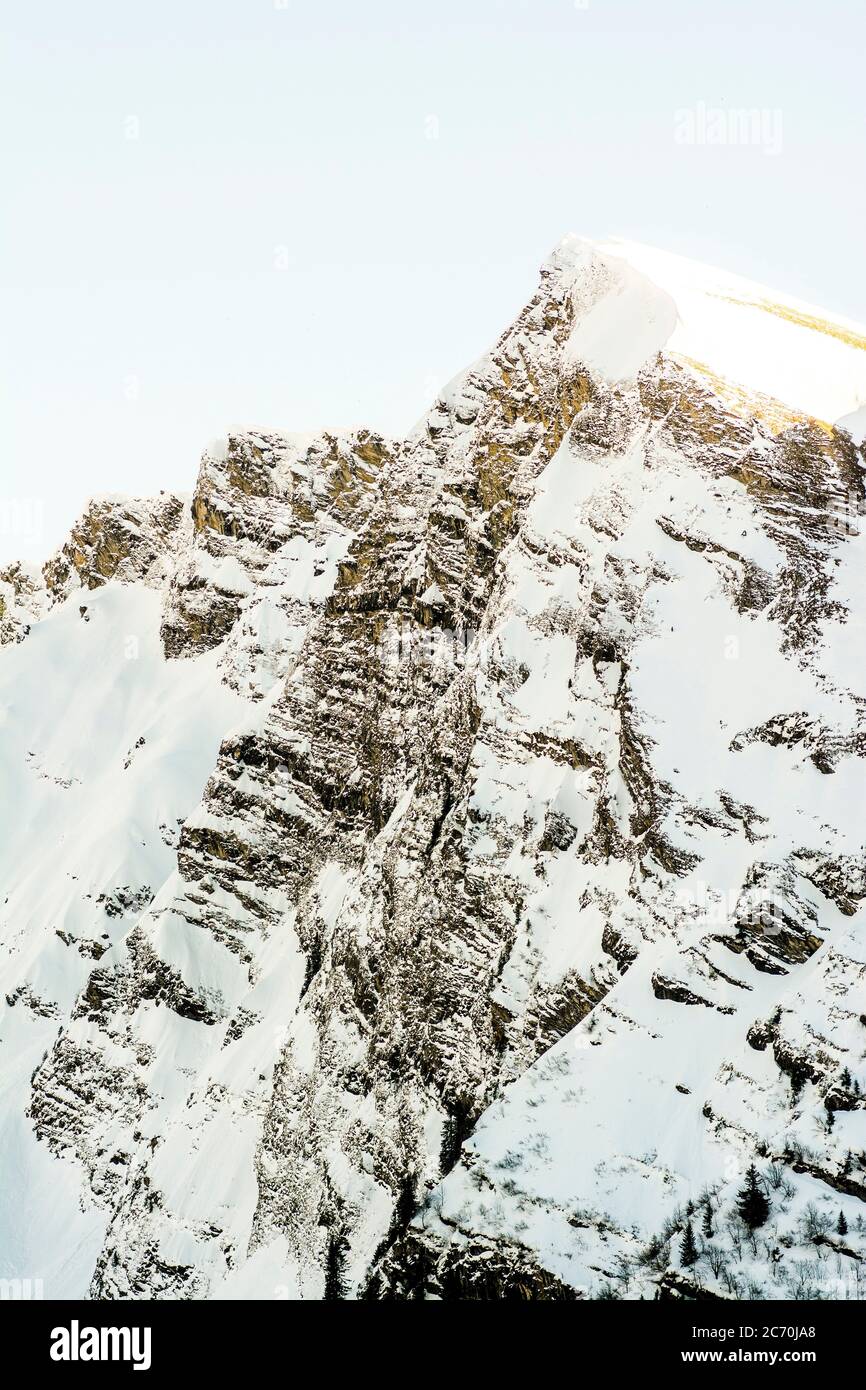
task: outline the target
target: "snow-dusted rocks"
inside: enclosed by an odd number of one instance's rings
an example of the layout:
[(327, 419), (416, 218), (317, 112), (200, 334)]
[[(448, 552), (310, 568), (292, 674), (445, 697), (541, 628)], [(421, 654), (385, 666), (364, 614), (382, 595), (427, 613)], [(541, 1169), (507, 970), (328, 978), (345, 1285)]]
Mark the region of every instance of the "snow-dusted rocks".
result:
[(0, 570), (0, 645), (23, 640), (29, 633), (31, 624), (39, 618), (46, 604), (46, 596), (43, 577), (36, 567), (16, 562)]
[[(41, 1275), (50, 1293), (124, 1297), (522, 1297), (815, 1295), (833, 1285), (856, 1297), (863, 1242), (866, 1057), (863, 792), (863, 450), (856, 424), (866, 396), (866, 342), (854, 325), (653, 251), (565, 239), (542, 270), (538, 293), (492, 351), (449, 386), (409, 438), (234, 432), (205, 451), (192, 501), (95, 502), (41, 581), (17, 572), (0, 575), (4, 642), (0, 666), (0, 758), (15, 795), (0, 844), (2, 1162), (13, 1177), (0, 1214), (0, 1273)], [(770, 1222), (753, 1236), (734, 1218), (736, 1194), (753, 1160), (770, 1197)], [(683, 1266), (680, 1246), (691, 1222), (700, 1258)]]
[(45, 584), (53, 599), (62, 599), (78, 587), (93, 590), (113, 579), (129, 583), (137, 581), (160, 589), (171, 576), (184, 527), (184, 498), (170, 494), (161, 494), (158, 498), (142, 500), (111, 496), (94, 499), (60, 551), (44, 568)]

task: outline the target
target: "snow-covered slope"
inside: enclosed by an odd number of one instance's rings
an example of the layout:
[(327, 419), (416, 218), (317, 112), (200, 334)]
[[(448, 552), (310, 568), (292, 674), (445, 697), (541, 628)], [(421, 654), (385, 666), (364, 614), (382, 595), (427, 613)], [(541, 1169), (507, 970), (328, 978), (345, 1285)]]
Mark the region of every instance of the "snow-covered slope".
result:
[[(0, 1275), (44, 1278), (48, 1293), (108, 1297), (365, 1297), (858, 1296), (866, 1193), (866, 975), (864, 806), (863, 505), (866, 339), (857, 327), (764, 289), (645, 248), (565, 238), (542, 269), (538, 293), (492, 350), (444, 391), (410, 437), (236, 433), (206, 450), (192, 498), (98, 499), (42, 576), (16, 568), (0, 575), (0, 758), (3, 768), (0, 1067), (3, 1079)], [(753, 1235), (736, 1220), (736, 1196), (753, 1161), (770, 1198), (770, 1219)], [(700, 1258), (680, 1258), (690, 1222)]]

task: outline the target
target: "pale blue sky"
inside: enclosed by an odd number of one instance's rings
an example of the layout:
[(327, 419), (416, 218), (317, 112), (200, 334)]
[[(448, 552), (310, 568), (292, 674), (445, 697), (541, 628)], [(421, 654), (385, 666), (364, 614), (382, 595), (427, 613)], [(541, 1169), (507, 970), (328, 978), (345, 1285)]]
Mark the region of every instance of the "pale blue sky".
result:
[[(202, 445), (234, 423), (301, 429), (360, 424), (399, 433), (415, 422), (439, 384), (486, 348), (532, 290), (539, 261), (565, 231), (640, 239), (750, 276), (866, 321), (864, 146), (866, 9), (858, 0), (725, 0), (588, 0), (447, 0), (434, 4), (338, 0), (119, 0), (4, 0), (0, 89), (3, 108), (2, 351), (3, 464), (0, 485), (0, 557), (44, 558), (91, 492), (191, 489)], [(675, 139), (675, 112), (700, 105), (781, 112), (782, 153), (753, 145), (684, 145)]]

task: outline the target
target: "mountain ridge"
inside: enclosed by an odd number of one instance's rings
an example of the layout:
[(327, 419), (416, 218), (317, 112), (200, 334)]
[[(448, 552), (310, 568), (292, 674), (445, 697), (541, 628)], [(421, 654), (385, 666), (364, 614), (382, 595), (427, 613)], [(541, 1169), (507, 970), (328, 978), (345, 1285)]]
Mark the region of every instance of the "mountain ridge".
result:
[[(96, 500), (42, 575), (2, 572), (0, 738), (18, 815), (4, 835), (0, 1062), (11, 1082), (0, 1138), (22, 1200), (0, 1219), (0, 1252), (12, 1274), (42, 1269), (55, 1289), (98, 1297), (322, 1296), (329, 1270), (353, 1297), (457, 1297), (742, 1296), (783, 1297), (829, 1282), (859, 1293), (863, 1036), (853, 1000), (862, 988), (866, 853), (856, 825), (864, 731), (864, 673), (851, 634), (860, 623), (864, 454), (857, 436), (810, 409), (857, 421), (866, 378), (862, 348), (803, 321), (720, 295), (743, 286), (632, 246), (624, 256), (567, 237), (543, 266), (537, 293), (491, 351), (453, 381), (405, 441), (362, 430), (307, 436), (243, 430), (207, 448), (191, 498)], [(726, 1222), (748, 1161), (757, 1161), (773, 1194), (773, 1256)], [(680, 1265), (672, 1243), (691, 1216), (711, 1210), (698, 1270)], [(848, 1212), (848, 1255), (824, 1229), (829, 1202)], [(27, 837), (51, 835), (61, 848), (46, 874)], [(49, 1187), (58, 1226), (41, 1219)]]

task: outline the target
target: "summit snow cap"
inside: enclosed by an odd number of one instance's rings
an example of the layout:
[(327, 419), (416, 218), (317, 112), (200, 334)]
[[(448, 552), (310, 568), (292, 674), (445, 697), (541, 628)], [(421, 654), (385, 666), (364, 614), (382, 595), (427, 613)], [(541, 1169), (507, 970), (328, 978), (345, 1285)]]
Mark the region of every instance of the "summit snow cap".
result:
[(560, 279), (573, 301), (576, 321), (567, 352), (613, 383), (631, 380), (662, 350), (705, 377), (715, 389), (719, 383), (772, 399), (827, 424), (840, 423), (866, 408), (866, 327), (745, 278), (655, 248), (616, 238), (596, 242), (569, 233), (559, 242), (543, 266), (543, 273)]

